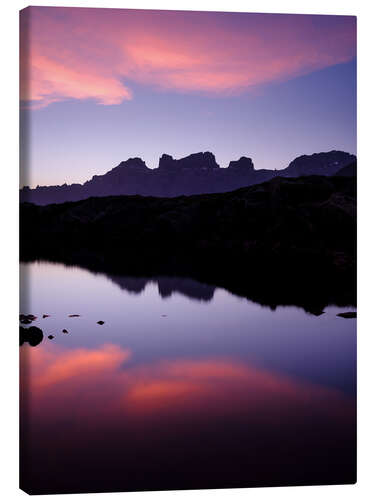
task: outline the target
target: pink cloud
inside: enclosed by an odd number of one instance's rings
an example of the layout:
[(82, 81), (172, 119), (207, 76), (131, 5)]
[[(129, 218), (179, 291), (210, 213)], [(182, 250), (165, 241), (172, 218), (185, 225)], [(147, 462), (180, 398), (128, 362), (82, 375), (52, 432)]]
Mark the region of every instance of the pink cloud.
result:
[(113, 105), (132, 98), (131, 86), (134, 81), (158, 89), (178, 92), (201, 92), (216, 95), (225, 95), (243, 92), (268, 83), (282, 81), (352, 59), (356, 51), (355, 18), (339, 16), (248, 15), (213, 13), (66, 8), (46, 8), (32, 7), (21, 12), (21, 100), (35, 107), (42, 107), (54, 102), (69, 99), (94, 99), (98, 104)]

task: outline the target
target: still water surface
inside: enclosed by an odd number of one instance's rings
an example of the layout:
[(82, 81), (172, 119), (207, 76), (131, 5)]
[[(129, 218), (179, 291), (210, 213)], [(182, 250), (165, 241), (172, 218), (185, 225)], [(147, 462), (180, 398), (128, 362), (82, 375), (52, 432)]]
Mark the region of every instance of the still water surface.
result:
[(80, 268), (42, 262), (21, 265), (21, 312), (39, 317), (33, 324), (43, 330), (44, 339), (37, 347), (21, 346), (21, 475), (24, 488), (35, 493), (225, 487), (353, 482), (355, 478), (355, 450), (356, 320), (337, 317), (337, 313), (352, 310), (329, 306), (321, 316), (314, 316), (297, 307), (279, 307), (274, 310), (233, 295), (225, 290), (187, 278), (163, 277), (150, 279), (98, 274)]

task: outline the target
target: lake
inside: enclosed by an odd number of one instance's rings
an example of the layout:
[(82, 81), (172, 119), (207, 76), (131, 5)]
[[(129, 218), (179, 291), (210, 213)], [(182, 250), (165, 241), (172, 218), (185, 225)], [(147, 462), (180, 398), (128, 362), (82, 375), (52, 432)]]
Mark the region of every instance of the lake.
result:
[(338, 313), (356, 309), (352, 307), (327, 306), (322, 315), (313, 315), (296, 306), (270, 308), (237, 296), (226, 290), (185, 277), (143, 277), (108, 275), (55, 263), (35, 262), (21, 265), (21, 313), (38, 316), (32, 324), (42, 329), (45, 338), (34, 348), (25, 343), (20, 347), (21, 369), (21, 482), (32, 493), (59, 493), (166, 489), (350, 483), (356, 481), (356, 320), (337, 317)]

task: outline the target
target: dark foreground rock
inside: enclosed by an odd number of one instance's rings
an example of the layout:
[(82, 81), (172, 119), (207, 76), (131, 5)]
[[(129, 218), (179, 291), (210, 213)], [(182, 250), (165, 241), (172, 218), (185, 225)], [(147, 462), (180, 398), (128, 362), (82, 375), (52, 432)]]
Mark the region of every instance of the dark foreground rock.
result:
[(22, 345), (26, 342), (27, 344), (28, 342), (30, 346), (36, 346), (42, 342), (44, 336), (42, 330), (37, 327), (33, 326), (29, 328), (20, 327), (19, 330), (20, 340), (20, 345)]

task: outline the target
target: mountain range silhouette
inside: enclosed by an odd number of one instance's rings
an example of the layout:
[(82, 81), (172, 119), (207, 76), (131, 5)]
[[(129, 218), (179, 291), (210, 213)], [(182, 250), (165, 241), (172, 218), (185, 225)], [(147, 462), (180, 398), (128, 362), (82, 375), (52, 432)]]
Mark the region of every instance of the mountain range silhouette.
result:
[(314, 175), (330, 176), (335, 175), (351, 176), (356, 175), (356, 157), (346, 152), (333, 150), (329, 152), (324, 152), (301, 156), (295, 159), (284, 169), (277, 170), (255, 169), (252, 159), (244, 156), (238, 160), (230, 162), (227, 168), (221, 168), (216, 161), (214, 154), (210, 152), (195, 153), (180, 159), (175, 159), (167, 154), (163, 154), (159, 160), (159, 167), (151, 170), (142, 159), (137, 157), (123, 161), (117, 166), (103, 175), (95, 175), (89, 180), (82, 184), (67, 184), (52, 186), (37, 186), (34, 190), (25, 185), (20, 191), (20, 201), (43, 205), (82, 200), (91, 197), (100, 197), (118, 195), (135, 195), (165, 197), (175, 197), (183, 195), (207, 194), (233, 191), (239, 188), (261, 183), (270, 180), (275, 177), (296, 177)]

